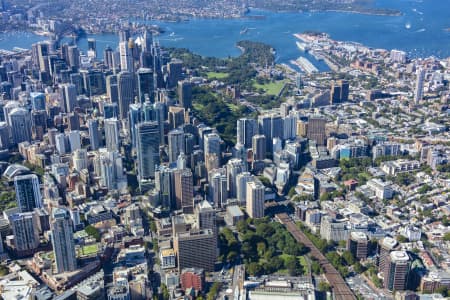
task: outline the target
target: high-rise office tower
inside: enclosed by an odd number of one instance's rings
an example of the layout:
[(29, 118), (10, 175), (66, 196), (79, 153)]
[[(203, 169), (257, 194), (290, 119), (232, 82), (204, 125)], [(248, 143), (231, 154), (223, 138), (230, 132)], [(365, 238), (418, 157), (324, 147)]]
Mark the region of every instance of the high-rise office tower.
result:
[(179, 170), (175, 171), (175, 198), (177, 206), (177, 209), (182, 209), (183, 212), (193, 214), (193, 175), (190, 169), (186, 169), (184, 170)]
[(69, 46), (68, 49), (68, 53), (69, 63), (70, 67), (71, 67), (76, 70), (80, 67), (80, 54), (79, 50), (77, 46)]
[(254, 177), (248, 172), (242, 172), (236, 176), (236, 197), (240, 205), (245, 205), (246, 203), (247, 186), (247, 182), (253, 181)]
[(115, 69), (113, 55), (114, 57), (114, 52), (110, 46), (108, 46), (104, 49), (104, 53), (103, 56), (105, 65), (110, 69), (113, 70)]
[(137, 70), (137, 75), (139, 100), (141, 104), (145, 102), (147, 96), (148, 98), (149, 102), (154, 103), (154, 79), (153, 72), (151, 69), (147, 68), (141, 68)]
[(354, 257), (358, 259), (363, 259), (367, 258), (368, 254), (368, 240), (367, 235), (363, 232), (351, 232), (349, 239), (347, 241), (347, 250), (351, 252)]
[(191, 230), (187, 232), (177, 233), (174, 238), (174, 249), (176, 253), (178, 270), (180, 271), (185, 268), (193, 267), (202, 268), (208, 272), (214, 271), (214, 267), (217, 257), (217, 240), (216, 236), (211, 229), (205, 229), (203, 230)]
[(96, 40), (92, 38), (88, 38), (87, 43), (88, 41), (88, 55), (93, 56), (95, 58), (97, 57), (97, 53)]
[(265, 135), (254, 135), (252, 138), (252, 144), (253, 158), (255, 161), (264, 160), (266, 156), (266, 146), (267, 144)]
[(176, 208), (175, 197), (175, 188), (174, 169), (169, 168), (164, 166), (159, 166), (155, 174), (155, 187), (158, 192), (161, 202), (162, 207), (165, 209), (171, 210)]
[(56, 265), (56, 269), (57, 273), (69, 272), (73, 271), (77, 269), (77, 264), (76, 257), (74, 240), (73, 235), (73, 229), (72, 222), (69, 211), (65, 209), (61, 208), (55, 208), (52, 213), (51, 232), (53, 251), (55, 259)]
[(77, 93), (78, 94), (82, 94), (84, 91), (84, 87), (83, 78), (81, 74), (79, 73), (73, 73), (69, 75), (70, 79), (70, 83), (75, 85)]
[(101, 141), (101, 137), (99, 129), (99, 123), (97, 119), (89, 119), (88, 122), (88, 127), (90, 142), (91, 146), (91, 150), (95, 150), (99, 149), (102, 143)]
[(227, 182), (226, 169), (215, 169), (209, 172), (209, 190), (208, 194), (209, 198), (209, 201), (213, 203), (215, 207), (219, 208), (224, 206), (226, 204), (228, 197)]
[(119, 115), (121, 120), (127, 118), (129, 107), (134, 101), (134, 82), (133, 73), (127, 72), (128, 71), (123, 71), (118, 74), (118, 85)]
[(264, 216), (265, 186), (258, 180), (247, 182), (246, 207), (247, 214), (252, 218), (263, 218)]
[(176, 87), (177, 83), (182, 79), (182, 61), (180, 60), (172, 60), (172, 61), (168, 63), (167, 67), (168, 73), (168, 88), (172, 88)]
[(13, 142), (16, 144), (26, 141), (31, 142), (32, 136), (31, 127), (32, 125), (30, 113), (26, 109), (18, 107), (14, 109), (9, 113), (8, 117), (11, 128), (12, 138)]
[(19, 175), (14, 178), (14, 184), (15, 188), (17, 205), (21, 212), (29, 212), (34, 210), (34, 208), (40, 208), (43, 206), (38, 177), (34, 174), (30, 174), (26, 175)]
[(37, 111), (32, 111), (31, 116), (33, 128), (32, 126), (32, 138), (36, 140), (42, 141), (47, 128), (47, 114), (45, 110), (41, 110)]
[(118, 88), (117, 75), (110, 75), (106, 77), (106, 92), (108, 97), (112, 103), (118, 103), (119, 101), (119, 93)]
[(62, 133), (60, 133), (55, 135), (55, 146), (58, 153), (62, 155), (66, 153), (66, 138), (64, 134)]
[(120, 121), (115, 118), (110, 118), (112, 119), (105, 119), (104, 124), (105, 136), (105, 140), (106, 148), (110, 151), (119, 150), (119, 144), (120, 140), (119, 133), (119, 122)]
[(120, 67), (122, 72), (125, 71), (132, 73), (134, 72), (134, 63), (131, 51), (128, 41), (124, 41), (119, 43), (120, 63)]
[(79, 172), (84, 169), (87, 169), (88, 165), (88, 162), (87, 153), (86, 149), (78, 149), (72, 153), (72, 157), (73, 169)]
[(324, 117), (320, 116), (313, 116), (308, 119), (307, 131), (307, 135), (308, 139), (317, 141), (317, 145), (322, 146), (326, 145), (326, 132), (325, 128), (327, 120)]
[(188, 81), (184, 80), (178, 82), (178, 90), (177, 88), (179, 102), (180, 106), (181, 106), (186, 109), (191, 108), (192, 104), (192, 84)]
[(147, 28), (144, 29), (142, 48), (142, 51), (151, 52), (153, 43), (153, 35), (151, 31)]
[(258, 127), (257, 123), (255, 119), (247, 118), (242, 118), (238, 120), (237, 121), (237, 143), (243, 144), (246, 148), (251, 148), (252, 146), (252, 139), (258, 132)]
[(134, 104), (130, 104), (129, 108), (128, 117), (128, 126), (130, 131), (131, 141), (133, 148), (136, 148), (137, 143), (136, 136), (136, 125), (140, 123), (141, 122), (145, 121), (143, 116), (142, 109), (142, 105), (139, 103), (132, 103)]
[(418, 68), (416, 71), (416, 82), (414, 94), (414, 100), (415, 104), (418, 104), (423, 98), (423, 87), (425, 75), (425, 71), (421, 68)]
[(229, 160), (226, 166), (227, 174), (227, 184), (228, 196), (231, 198), (236, 198), (237, 194), (236, 183), (238, 173), (239, 174), (245, 171), (245, 169), (244, 162), (240, 159), (239, 159), (234, 158)]
[(69, 143), (70, 149), (71, 153), (72, 152), (78, 149), (81, 149), (81, 136), (79, 131), (78, 130), (74, 130), (67, 133), (67, 138)]
[(409, 256), (406, 251), (392, 251), (387, 259), (386, 266), (386, 271), (384, 275), (384, 287), (392, 291), (402, 291), (406, 289), (411, 265)]
[(131, 36), (130, 30), (127, 28), (120, 30), (119, 33), (119, 42), (127, 42)]
[(17, 251), (19, 255), (28, 254), (32, 254), (34, 250), (38, 247), (40, 242), (36, 215), (35, 217), (35, 212), (26, 212), (14, 214), (9, 217), (9, 221), (11, 226), (14, 237), (14, 245), (15, 251)]
[(10, 145), (10, 137), (9, 139), (10, 132), (10, 128), (6, 122), (0, 122), (0, 149), (8, 149)]
[(289, 115), (282, 118), (283, 122), (283, 135), (282, 139), (285, 140), (291, 139), (295, 139), (296, 135), (297, 119), (297, 117), (292, 115)]
[(104, 103), (103, 106), (103, 115), (104, 119), (115, 118), (119, 118), (119, 112), (118, 103)]
[(217, 236), (216, 213), (214, 209), (208, 201), (204, 200), (203, 200), (195, 206), (195, 210), (194, 213), (196, 217), (197, 225), (198, 229), (202, 230), (205, 229), (212, 229), (214, 234)]
[(180, 153), (184, 152), (185, 148), (185, 142), (184, 135), (185, 135), (183, 131), (179, 129), (173, 129), (175, 130), (171, 130), (168, 134), (168, 150), (169, 162), (175, 162), (180, 154)]
[(267, 151), (272, 151), (272, 140), (277, 137), (282, 139), (283, 135), (283, 121), (280, 115), (274, 114), (269, 114), (267, 115), (262, 115), (258, 116), (258, 124), (259, 128), (258, 130), (259, 134), (264, 134), (266, 138), (266, 147)]
[(63, 84), (61, 88), (62, 98), (61, 109), (65, 112), (70, 113), (68, 112), (73, 112), (75, 108), (77, 105), (77, 95), (76, 86), (73, 84)]
[(30, 94), (31, 106), (32, 104), (32, 109), (37, 111), (46, 109), (46, 97), (44, 93), (36, 92), (31, 92)]
[(221, 154), (221, 145), (222, 141), (220, 137), (217, 133), (211, 133), (204, 136), (204, 146), (205, 160), (206, 162), (206, 157), (213, 154), (216, 155), (219, 160), (220, 160)]
[(168, 117), (169, 121), (170, 129), (175, 129), (184, 124), (185, 122), (185, 109), (180, 107), (172, 106), (169, 107)]
[(141, 180), (145, 179), (154, 178), (156, 169), (160, 162), (159, 151), (159, 146), (160, 142), (159, 137), (159, 127), (157, 122), (143, 122), (136, 125), (137, 145), (138, 168), (139, 176)]
[(388, 265), (387, 261), (391, 251), (392, 251), (396, 248), (397, 244), (398, 244), (396, 240), (390, 237), (386, 237), (379, 241), (379, 248), (378, 246), (379, 254), (379, 260), (378, 265), (379, 271), (383, 276), (384, 278), (386, 271), (386, 269)]
[(336, 104), (348, 101), (349, 91), (349, 84), (346, 80), (341, 80), (336, 83), (333, 83), (331, 87), (330, 94), (330, 104)]

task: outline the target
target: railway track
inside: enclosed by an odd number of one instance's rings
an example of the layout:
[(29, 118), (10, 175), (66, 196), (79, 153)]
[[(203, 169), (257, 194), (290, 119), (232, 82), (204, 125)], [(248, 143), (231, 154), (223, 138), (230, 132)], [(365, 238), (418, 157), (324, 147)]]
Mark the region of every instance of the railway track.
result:
[(319, 263), (324, 270), (324, 274), (330, 285), (332, 290), (333, 294), (335, 300), (355, 300), (357, 299), (354, 294), (340, 274), (336, 269), (302, 231), (300, 231), (296, 224), (292, 220), (286, 213), (280, 213), (275, 216), (276, 220), (285, 226), (295, 239), (303, 244), (310, 249), (310, 255), (319, 261)]

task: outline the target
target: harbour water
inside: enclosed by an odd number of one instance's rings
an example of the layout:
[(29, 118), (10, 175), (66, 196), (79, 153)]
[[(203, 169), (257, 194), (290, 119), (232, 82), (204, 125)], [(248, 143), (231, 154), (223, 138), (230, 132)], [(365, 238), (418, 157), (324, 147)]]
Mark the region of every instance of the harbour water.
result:
[[(398, 9), (402, 12), (402, 16), (382, 16), (337, 12), (276, 13), (252, 10), (250, 15), (263, 15), (265, 18), (221, 19), (193, 19), (189, 21), (177, 23), (165, 22), (150, 22), (161, 26), (166, 32), (157, 38), (163, 46), (188, 48), (194, 52), (206, 56), (226, 57), (240, 55), (240, 50), (235, 47), (236, 42), (245, 39), (267, 43), (276, 49), (277, 62), (284, 63), (297, 58), (301, 55), (309, 59), (320, 69), (326, 68), (323, 62), (318, 62), (308, 55), (300, 52), (296, 45), (296, 40), (293, 34), (307, 30), (326, 32), (334, 39), (359, 42), (370, 47), (390, 49), (400, 49), (406, 51), (412, 57), (421, 57), (433, 55), (440, 57), (450, 57), (450, 32), (445, 29), (450, 27), (450, 20), (448, 12), (450, 5), (450, 0), (376, 0), (376, 6)], [(45, 38), (28, 33), (21, 33), (13, 35), (0, 33), (0, 49), (10, 50), (14, 47), (30, 48), (31, 44)], [(114, 34), (88, 35), (78, 41), (80, 48), (86, 50), (88, 37), (96, 38), (100, 57), (106, 45), (117, 46), (118, 39)]]

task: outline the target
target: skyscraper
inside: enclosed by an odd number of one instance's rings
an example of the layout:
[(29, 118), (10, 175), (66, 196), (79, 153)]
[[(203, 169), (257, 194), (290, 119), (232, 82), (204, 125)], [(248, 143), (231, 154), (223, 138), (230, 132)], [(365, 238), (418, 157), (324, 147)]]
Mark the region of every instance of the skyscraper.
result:
[(177, 207), (177, 209), (182, 209), (184, 213), (188, 213), (193, 214), (193, 175), (190, 169), (186, 169), (184, 170), (177, 170), (175, 173), (175, 196)]
[(388, 257), (386, 268), (386, 272), (384, 275), (384, 287), (392, 291), (401, 291), (405, 290), (407, 285), (410, 269), (410, 260), (409, 256), (406, 251), (392, 251)]
[(367, 258), (368, 252), (368, 239), (366, 234), (362, 232), (351, 232), (349, 239), (347, 241), (347, 250), (351, 252), (354, 257), (358, 259), (363, 259)]
[(226, 169), (215, 169), (209, 172), (209, 190), (208, 194), (209, 198), (209, 201), (213, 203), (215, 207), (219, 208), (225, 205), (228, 198), (227, 182)]
[(184, 135), (185, 135), (183, 131), (179, 129), (173, 129), (175, 130), (171, 130), (168, 134), (168, 150), (169, 162), (175, 162), (180, 154), (180, 153), (184, 152), (185, 148), (185, 142)]
[(267, 144), (265, 135), (254, 135), (252, 138), (252, 144), (253, 158), (255, 161), (264, 160), (266, 156), (266, 146)]
[(168, 88), (172, 88), (176, 87), (177, 83), (182, 79), (182, 61), (180, 60), (172, 60), (172, 61), (168, 63), (167, 67), (168, 73)]
[(234, 159), (229, 160), (226, 166), (227, 174), (227, 184), (228, 196), (231, 198), (236, 198), (237, 194), (237, 175), (245, 171), (245, 167), (243, 161), (240, 159), (232, 158)]
[(136, 125), (137, 145), (138, 168), (139, 176), (140, 180), (154, 178), (156, 169), (160, 162), (159, 151), (159, 146), (160, 142), (159, 137), (159, 127), (157, 122), (143, 122)]
[(252, 146), (252, 137), (258, 133), (258, 128), (257, 123), (255, 119), (246, 118), (242, 118), (238, 120), (237, 121), (237, 143), (241, 143), (242, 144), (247, 148), (251, 148)]
[(76, 70), (80, 67), (80, 54), (79, 50), (77, 46), (69, 46), (68, 49), (68, 53), (69, 63), (70, 67), (71, 67)]
[(146, 100), (146, 96), (147, 96), (150, 102), (154, 104), (154, 79), (153, 72), (151, 69), (147, 68), (141, 68), (137, 70), (138, 91), (139, 97), (139, 101), (142, 105)]
[(211, 229), (206, 229), (204, 230), (193, 230), (186, 232), (176, 234), (174, 238), (174, 249), (177, 255), (178, 262), (177, 263), (179, 271), (185, 268), (194, 267), (203, 268), (205, 271), (210, 272), (214, 271), (214, 267), (217, 256), (217, 243), (215, 235)]
[(414, 100), (415, 104), (419, 104), (419, 103), (423, 98), (423, 86), (424, 82), (425, 72), (422, 68), (418, 68), (416, 71), (416, 82), (414, 94)]
[(89, 119), (88, 122), (88, 127), (90, 142), (91, 146), (91, 150), (97, 150), (101, 145), (101, 138), (99, 130), (99, 124), (97, 119)]
[(110, 75), (106, 77), (106, 89), (107, 95), (112, 103), (118, 103), (119, 101), (119, 94), (118, 89), (117, 76), (115, 75)]
[(186, 109), (190, 108), (192, 105), (192, 86), (190, 82), (185, 80), (178, 82), (178, 90), (177, 88), (179, 102), (180, 106), (184, 107)]
[(204, 136), (204, 144), (205, 162), (207, 157), (207, 156), (214, 155), (216, 155), (219, 160), (220, 160), (221, 154), (221, 145), (222, 141), (220, 137), (217, 133), (211, 133)]
[(215, 234), (217, 234), (216, 217), (216, 213), (214, 209), (208, 201), (204, 200), (203, 201), (196, 205), (195, 208), (195, 214), (197, 222), (197, 225), (198, 229), (212, 229)]
[(134, 72), (134, 64), (132, 54), (130, 48), (129, 50), (129, 45), (128, 41), (123, 41), (119, 43), (120, 63), (120, 65), (121, 71)]
[(236, 189), (237, 199), (240, 205), (245, 205), (246, 203), (247, 186), (247, 182), (253, 181), (254, 177), (248, 172), (244, 172), (239, 174), (238, 174), (236, 178)]
[(26, 109), (18, 107), (14, 109), (10, 112), (8, 116), (10, 123), (13, 141), (16, 144), (26, 141), (31, 142), (32, 135), (31, 128), (32, 123), (30, 113)]
[(73, 271), (77, 269), (77, 263), (76, 259), (75, 246), (73, 236), (73, 231), (72, 222), (69, 211), (65, 209), (61, 208), (55, 208), (53, 211), (52, 221), (51, 226), (53, 251), (55, 259), (56, 265), (56, 269), (58, 273), (69, 272)]
[(252, 218), (263, 218), (264, 216), (265, 186), (258, 180), (247, 182), (246, 207), (247, 214)]
[(14, 182), (16, 194), (16, 198), (17, 204), (21, 212), (29, 212), (34, 210), (34, 208), (40, 208), (43, 206), (38, 177), (34, 174), (29, 174), (27, 175), (22, 175), (14, 177)]
[(128, 71), (123, 71), (118, 74), (118, 86), (119, 114), (121, 119), (127, 118), (129, 107), (130, 104), (134, 102), (134, 84), (133, 73), (127, 72)]
[(70, 113), (68, 112), (73, 112), (74, 109), (77, 105), (77, 97), (76, 86), (73, 84), (65, 84), (61, 86), (61, 90), (62, 98), (61, 109), (65, 112)]
[(119, 148), (120, 137), (119, 136), (119, 122), (116, 118), (112, 118), (110, 119), (105, 119), (104, 123), (106, 148), (110, 151), (118, 150)]
[(327, 122), (325, 118), (321, 116), (314, 116), (309, 118), (307, 128), (307, 137), (311, 140), (315, 140), (317, 143), (317, 145), (322, 146), (326, 145), (326, 132), (325, 128), (326, 122)]
[(14, 214), (9, 217), (9, 221), (11, 226), (14, 237), (14, 247), (16, 252), (20, 255), (26, 255), (32, 254), (35, 249), (39, 246), (39, 235), (36, 216), (35, 217), (35, 212), (26, 212)]

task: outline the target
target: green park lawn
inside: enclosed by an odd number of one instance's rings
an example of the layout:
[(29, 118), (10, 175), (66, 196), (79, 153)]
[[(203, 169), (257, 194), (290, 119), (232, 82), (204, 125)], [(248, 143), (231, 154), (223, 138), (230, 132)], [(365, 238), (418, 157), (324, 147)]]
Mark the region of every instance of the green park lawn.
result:
[(280, 81), (271, 82), (264, 84), (260, 84), (255, 81), (254, 83), (253, 81), (253, 87), (257, 89), (261, 89), (264, 90), (265, 94), (276, 96), (279, 94), (285, 83), (285, 81), (284, 80)]
[(227, 77), (228, 77), (228, 73), (222, 72), (207, 72), (207, 75), (208, 79), (223, 79)]

